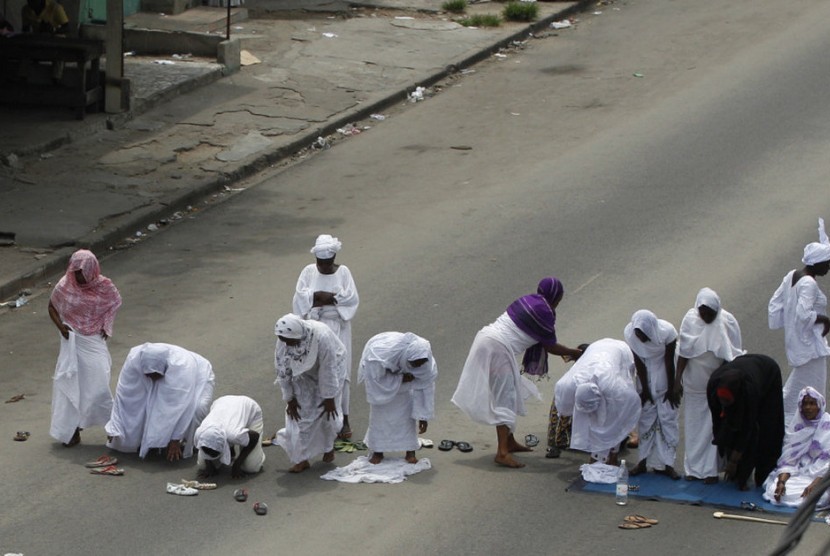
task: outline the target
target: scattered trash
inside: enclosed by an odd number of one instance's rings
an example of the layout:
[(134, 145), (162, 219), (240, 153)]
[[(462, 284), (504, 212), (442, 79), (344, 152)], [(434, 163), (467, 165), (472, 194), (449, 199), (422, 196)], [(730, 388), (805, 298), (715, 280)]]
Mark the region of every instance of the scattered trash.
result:
[(475, 69), (471, 69), (467, 68), (469, 69), (464, 69), (459, 72), (463, 75), (471, 74), (476, 72), (476, 70)]
[(2, 158), (5, 165), (11, 168), (16, 168), (18, 169), (22, 167), (19, 157), (15, 153), (11, 153)]
[(192, 58), (192, 54), (188, 53), (189, 54), (172, 54), (172, 58), (176, 59), (177, 60), (187, 60)]
[(138, 237), (142, 237), (144, 235), (143, 232), (139, 231), (136, 231), (135, 236)]
[(420, 101), (424, 99), (425, 89), (424, 87), (418, 86), (416, 89), (407, 95), (409, 102), (416, 102)]
[(342, 128), (338, 128), (337, 131), (338, 132), (345, 136), (352, 136), (361, 133), (361, 130), (350, 123)]
[(472, 147), (464, 145), (454, 145), (456, 146), (452, 146), (449, 148), (456, 150), (462, 150), (466, 151), (468, 150), (472, 150)]
[(155, 60), (153, 63), (161, 65), (175, 65), (175, 62), (170, 60)]
[(495, 53), (494, 56), (498, 58), (507, 58), (507, 55), (506, 55), (502, 53)]
[(317, 140), (312, 144), (311, 149), (324, 150), (331, 148), (329, 143), (323, 136), (318, 136)]
[(13, 396), (9, 399), (4, 402), (6, 403), (14, 403), (22, 400), (25, 399), (25, 394), (18, 394)]
[(569, 19), (565, 19), (560, 21), (555, 21), (550, 24), (550, 28), (555, 29), (563, 29), (573, 27), (572, 23)]
[(639, 78), (643, 78), (644, 76), (644, 74), (640, 73), (633, 73), (633, 76)]
[(148, 231), (157, 231), (159, 228), (157, 224), (152, 223), (147, 226)]
[(513, 116), (519, 116), (520, 114), (521, 113), (514, 112), (509, 113)]
[(248, 51), (246, 50), (241, 50), (240, 55), (240, 64), (243, 66), (247, 66), (256, 64), (261, 63), (260, 59)]
[(233, 29), (238, 30), (242, 30), (245, 28), (242, 26), (234, 26)]
[(28, 298), (24, 295), (26, 294), (21, 294), (14, 302), (13, 308), (19, 308), (27, 304), (28, 302)]
[(594, 10), (593, 15), (600, 15), (604, 12), (600, 11), (595, 11)]
[(416, 18), (409, 16), (395, 16), (395, 18), (393, 19), (400, 20), (413, 20)]
[(370, 118), (374, 120), (381, 121), (385, 120), (386, 116), (382, 114), (372, 114), (371, 113)]
[(338, 36), (337, 34), (328, 32), (325, 32), (321, 34), (327, 38), (337, 38)]
[(122, 54), (126, 57), (133, 56), (135, 56), (135, 52), (133, 51), (129, 51)]

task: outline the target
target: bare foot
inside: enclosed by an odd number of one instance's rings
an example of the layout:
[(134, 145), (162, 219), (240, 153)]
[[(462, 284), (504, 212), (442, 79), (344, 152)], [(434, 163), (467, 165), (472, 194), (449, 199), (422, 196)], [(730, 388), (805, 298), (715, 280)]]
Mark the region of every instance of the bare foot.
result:
[(630, 471), (629, 476), (636, 476), (641, 474), (647, 472), (646, 460), (642, 460)]
[(334, 461), (335, 455), (334, 450), (330, 450), (332, 451), (326, 452), (323, 456), (322, 461), (325, 463), (330, 463)]
[(289, 470), (290, 473), (299, 473), (310, 468), (310, 463), (306, 460), (298, 463), (291, 467)]
[(509, 453), (524, 452), (533, 452), (532, 448), (526, 446), (517, 442), (512, 435), (508, 438), (507, 447)]
[(672, 466), (666, 466), (666, 468), (665, 469), (658, 472), (659, 473), (667, 476), (673, 480), (678, 480), (680, 479), (680, 475), (674, 470)]
[(521, 468), (526, 465), (516, 460), (508, 454), (503, 456), (497, 454), (494, 460), (497, 464), (510, 468)]
[(369, 460), (370, 464), (378, 464), (382, 462), (384, 458), (384, 454), (381, 452), (374, 452)]
[(407, 451), (405, 457), (405, 461), (411, 464), (414, 464), (418, 462), (418, 460), (416, 456), (414, 451)]

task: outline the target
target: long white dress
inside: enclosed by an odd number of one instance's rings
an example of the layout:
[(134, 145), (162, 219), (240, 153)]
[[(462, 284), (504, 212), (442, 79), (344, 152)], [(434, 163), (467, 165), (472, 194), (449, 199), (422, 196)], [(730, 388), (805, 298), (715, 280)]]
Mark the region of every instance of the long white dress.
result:
[[(437, 367), (427, 341), (411, 333), (387, 332), (376, 335), (368, 341), (364, 349), (358, 372), (358, 382), (364, 382), (370, 410), (369, 425), (364, 440), (371, 452), (412, 451), (419, 449), (418, 430), (418, 421), (431, 421), (434, 416), (434, 398)], [(426, 358), (427, 362), (418, 367), (410, 366), (409, 361)], [(413, 375), (414, 379), (410, 382), (403, 382), (404, 372)], [(408, 347), (418, 344), (423, 346), (419, 353)]]
[[(323, 324), (315, 321), (305, 321), (304, 324), (315, 338), (307, 342), (314, 345), (301, 344), (295, 351), (278, 339), (275, 355), (276, 379), (281, 389), (283, 400), (287, 402), (295, 398), (298, 402), (300, 419), (296, 421), (286, 414), (286, 426), (278, 431), (276, 441), (286, 452), (291, 463), (295, 464), (309, 460), (318, 455), (332, 451), (335, 438), (342, 427), (343, 418), (339, 400), (344, 381), (346, 349), (333, 331)], [(334, 399), (337, 413), (335, 418), (329, 419), (322, 409), (324, 399)]]
[(597, 460), (604, 461), (638, 423), (641, 411), (640, 398), (636, 391), (634, 380), (634, 358), (629, 346), (623, 341), (607, 338), (592, 342), (579, 359), (555, 385), (555, 404), (561, 415), (573, 416), (570, 448), (589, 452)]
[[(688, 310), (682, 321), (678, 342), (678, 356), (688, 359), (682, 378), (685, 443), (684, 467), (685, 475), (700, 479), (715, 477), (719, 474), (719, 462), (717, 447), (713, 445), (712, 418), (707, 399), (706, 390), (709, 378), (720, 365), (743, 354), (741, 334), (738, 322), (732, 314), (721, 308), (720, 299), (714, 291), (704, 287), (698, 294), (694, 307)], [(710, 325), (701, 319), (698, 309), (702, 304), (718, 312), (716, 317)]]
[[(323, 322), (335, 333), (346, 348), (345, 367), (346, 383), (342, 390), (341, 406), (344, 414), (349, 416), (350, 404), (350, 390), (352, 359), (352, 343), (351, 322), (357, 311), (359, 304), (359, 298), (355, 283), (348, 267), (340, 264), (333, 274), (321, 274), (317, 269), (316, 264), (309, 264), (302, 270), (298, 279), (292, 304), (292, 312), (306, 319)], [(313, 296), (315, 291), (325, 291), (334, 293), (337, 304), (320, 307), (313, 307)]]
[(817, 314), (825, 315), (827, 311), (827, 298), (813, 277), (805, 276), (792, 285), (794, 270), (786, 275), (770, 300), (768, 307), (769, 328), (774, 329), (784, 328), (785, 344), (788, 361), (792, 369), (783, 389), (784, 401), (785, 423), (789, 423), (797, 411), (798, 395), (804, 387), (811, 386), (826, 396), (827, 358), (830, 354), (827, 339), (821, 335), (823, 327), (815, 322)]
[[(139, 451), (139, 456), (143, 458), (152, 448), (166, 448), (171, 440), (183, 441), (183, 457), (190, 457), (193, 453), (193, 436), (197, 427), (208, 413), (213, 396), (215, 377), (210, 362), (200, 355), (178, 346), (160, 343), (145, 343), (130, 350), (120, 373), (111, 417), (105, 428), (107, 435), (114, 438), (106, 444), (117, 451), (128, 452)], [(153, 380), (147, 375), (153, 372), (163, 374), (161, 378)]]
[[(627, 325), (624, 331), (626, 342), (632, 350), (643, 362), (646, 368), (649, 387), (653, 401), (649, 401), (643, 404), (638, 426), (639, 438), (639, 446), (638, 457), (641, 462), (644, 458), (649, 469), (663, 470), (668, 466), (675, 466), (676, 452), (680, 437), (679, 428), (679, 411), (665, 399), (669, 386), (665, 359), (666, 347), (677, 339), (677, 332), (673, 325), (667, 321), (655, 317), (656, 325), (653, 330), (644, 331), (651, 341), (643, 343), (634, 332), (637, 326)], [(638, 381), (638, 390), (642, 388)]]
[[(256, 432), (261, 439), (263, 428), (263, 419), (261, 407), (250, 397), (238, 395), (230, 395), (217, 398), (212, 404), (209, 412), (194, 433), (194, 444), (197, 449), (206, 446), (219, 452), (218, 463), (222, 465), (230, 465), (243, 449), (247, 447), (250, 441), (249, 431)], [(265, 459), (265, 454), (260, 441), (257, 441), (240, 467), (244, 473), (255, 473), (261, 470)], [(203, 450), (198, 450), (197, 466), (200, 470), (206, 468), (206, 458)]]
[(482, 328), (476, 335), (463, 368), (452, 402), (475, 422), (492, 426), (507, 425), (512, 433), (515, 429), (517, 416), (526, 414), (525, 401), (531, 397), (542, 399), (536, 386), (520, 373), (517, 356), (538, 342), (520, 330), (505, 312), (493, 323)]

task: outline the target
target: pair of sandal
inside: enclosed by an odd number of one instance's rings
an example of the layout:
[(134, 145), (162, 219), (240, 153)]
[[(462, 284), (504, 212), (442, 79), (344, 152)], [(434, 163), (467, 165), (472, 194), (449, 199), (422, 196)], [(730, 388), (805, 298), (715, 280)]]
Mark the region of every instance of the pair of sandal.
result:
[(440, 441), (438, 449), (442, 451), (449, 451), (456, 447), (463, 453), (468, 453), (473, 451), (473, 447), (468, 443), (464, 441), (460, 441), (448, 440), (445, 439)]
[[(240, 488), (235, 490), (233, 494), (235, 500), (239, 502), (243, 502), (247, 501), (248, 497), (248, 490), (244, 488)], [(252, 507), (256, 514), (261, 516), (267, 514), (268, 510), (268, 506), (263, 502), (255, 502)]]
[(660, 523), (657, 519), (650, 518), (637, 514), (629, 515), (624, 518), (623, 522), (617, 526), (621, 529), (638, 529), (649, 528)]

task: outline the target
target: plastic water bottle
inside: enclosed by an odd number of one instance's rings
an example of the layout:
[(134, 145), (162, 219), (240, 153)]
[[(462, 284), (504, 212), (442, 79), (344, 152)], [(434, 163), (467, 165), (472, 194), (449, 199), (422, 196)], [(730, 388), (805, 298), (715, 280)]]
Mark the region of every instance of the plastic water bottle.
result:
[(626, 505), (628, 501), (628, 492), (629, 484), (628, 486), (629, 474), (625, 460), (621, 460), (617, 475), (616, 490), (616, 505)]

